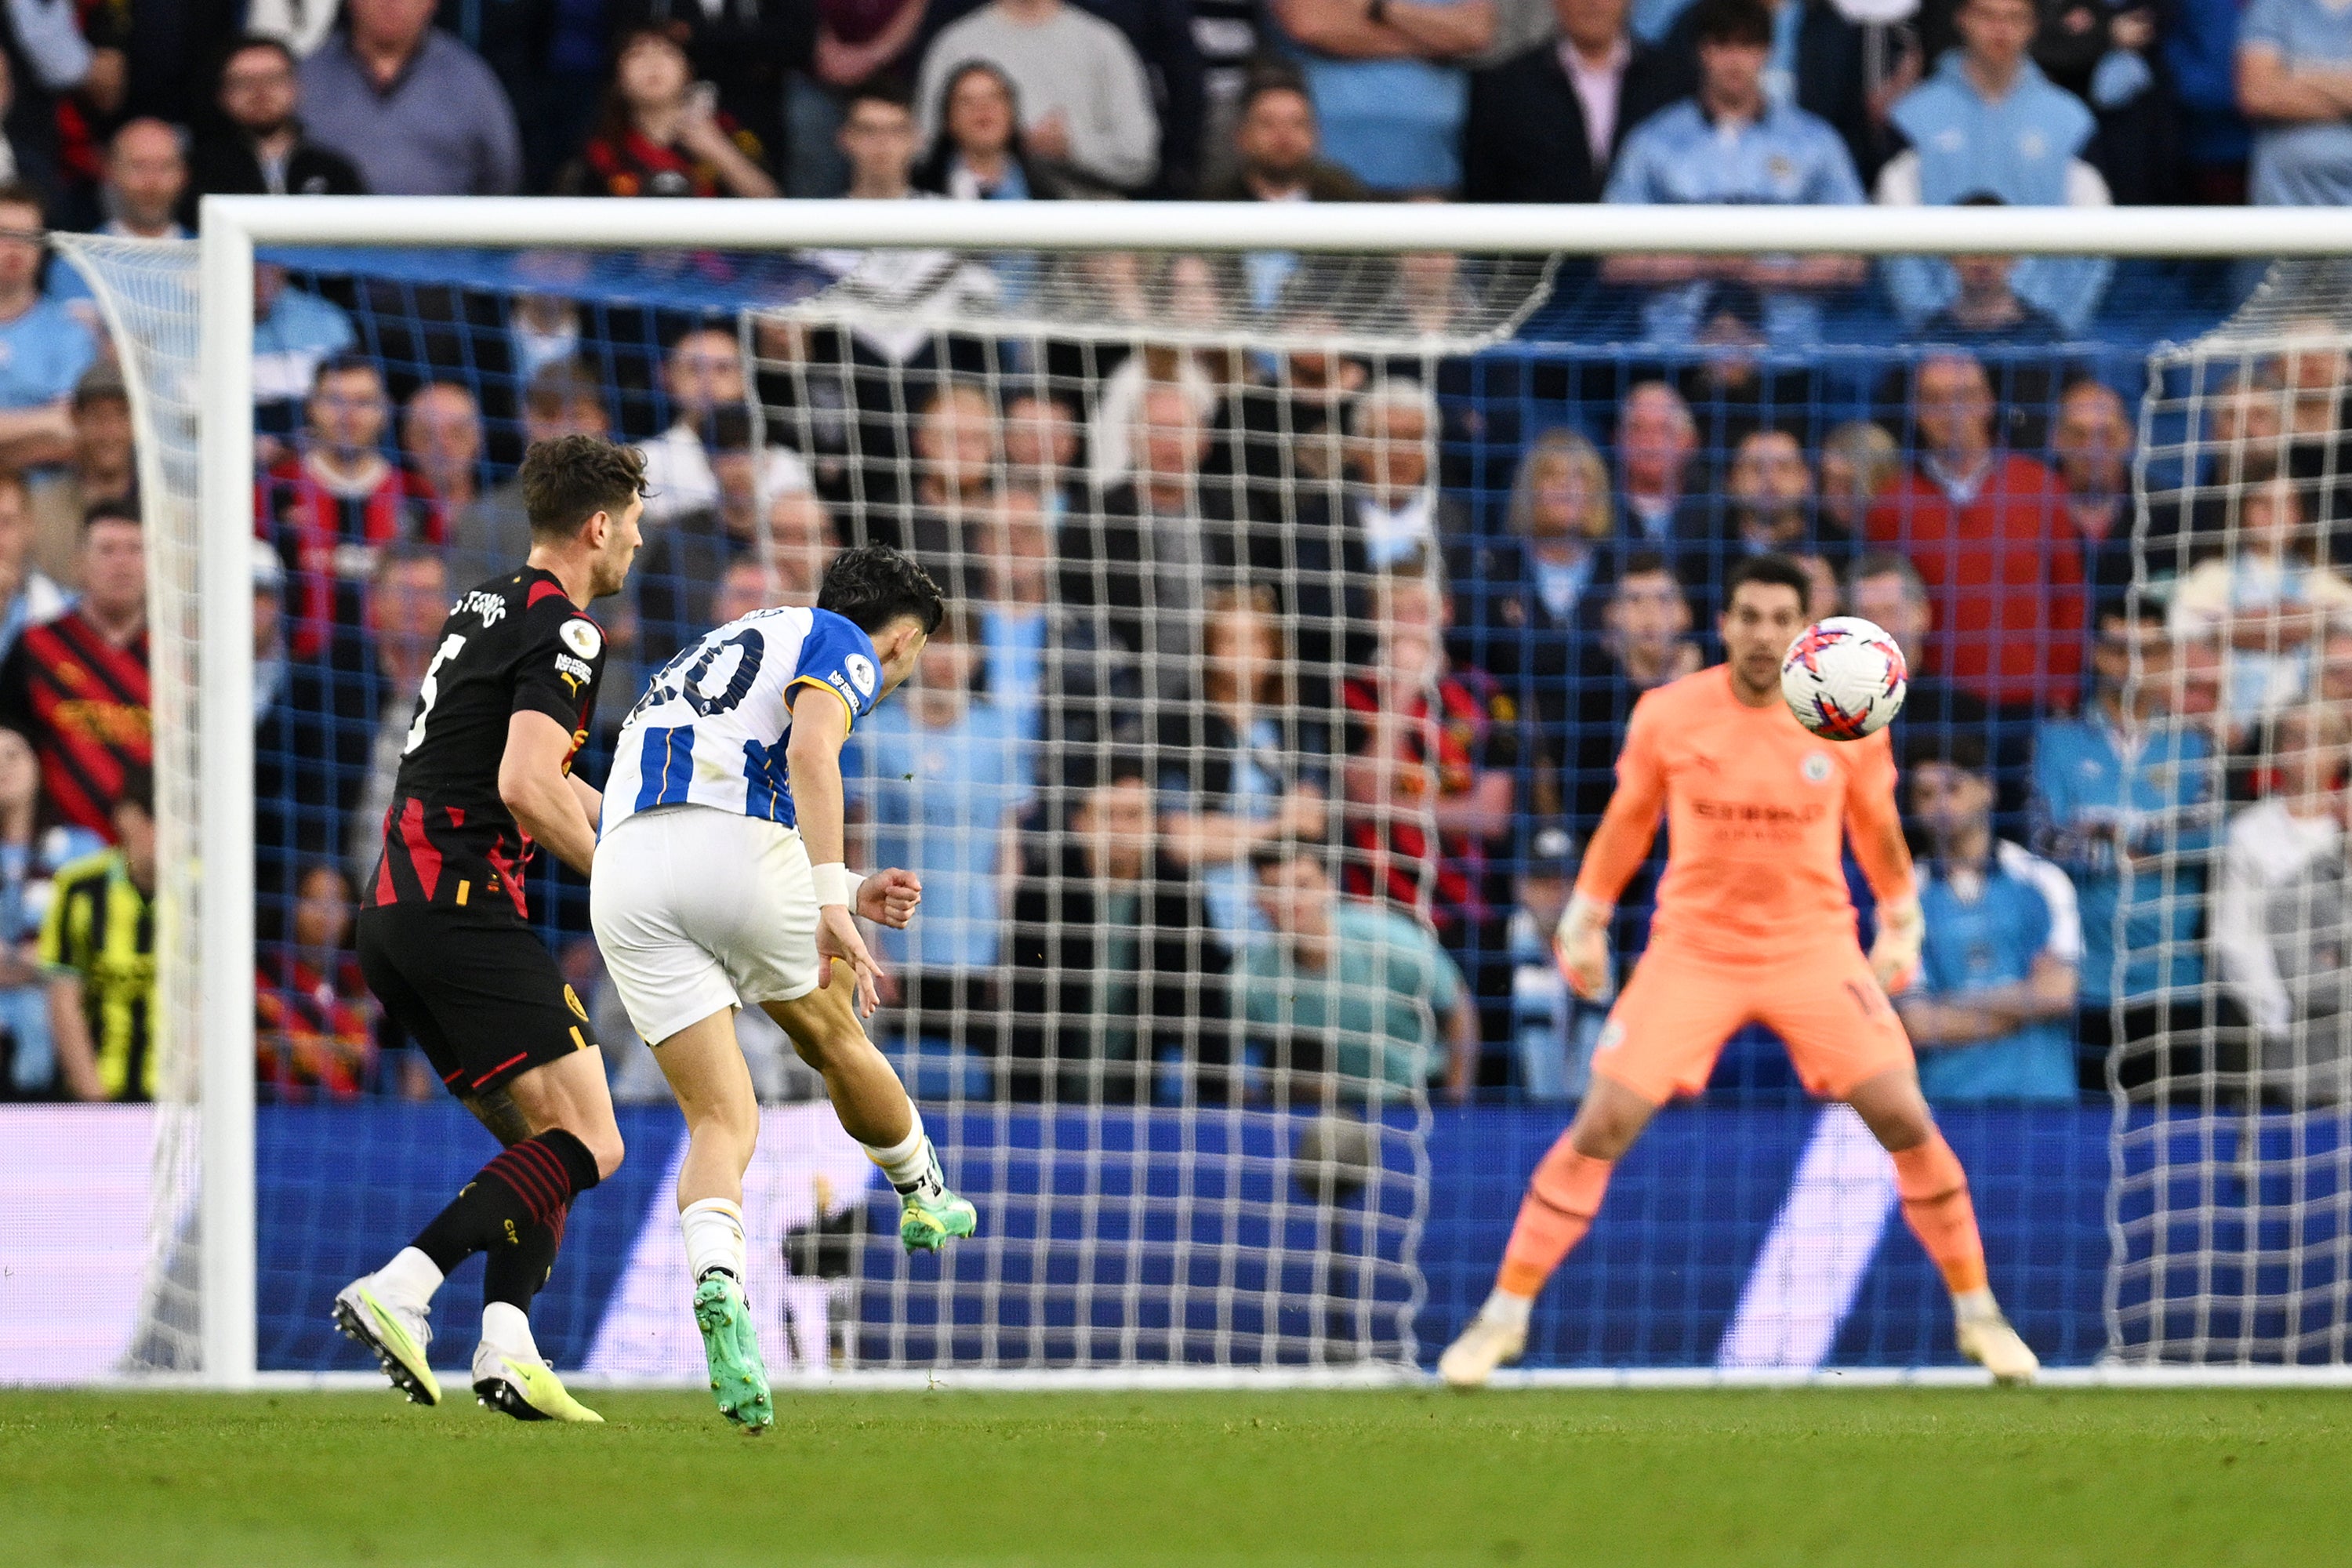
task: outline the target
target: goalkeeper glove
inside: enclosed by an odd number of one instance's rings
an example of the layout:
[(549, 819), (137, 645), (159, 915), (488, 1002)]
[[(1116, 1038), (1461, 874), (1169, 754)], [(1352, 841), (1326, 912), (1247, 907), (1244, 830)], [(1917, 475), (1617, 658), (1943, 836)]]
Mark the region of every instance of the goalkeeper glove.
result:
[(1876, 911), (1877, 933), (1869, 956), (1870, 966), (1882, 987), (1891, 995), (1904, 991), (1916, 976), (1924, 939), (1924, 919), (1916, 895), (1907, 895), (1900, 899), (1880, 902)]
[(1580, 895), (1573, 895), (1556, 929), (1553, 944), (1556, 963), (1573, 994), (1583, 1001), (1594, 1001), (1606, 996), (1611, 989), (1611, 959), (1607, 928), (1614, 907)]

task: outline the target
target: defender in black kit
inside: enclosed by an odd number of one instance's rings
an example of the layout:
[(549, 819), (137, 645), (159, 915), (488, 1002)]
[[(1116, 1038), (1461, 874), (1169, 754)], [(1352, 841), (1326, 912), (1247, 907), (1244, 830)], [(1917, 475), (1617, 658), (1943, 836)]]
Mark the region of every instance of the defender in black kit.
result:
[(531, 447), (519, 474), (533, 533), (528, 562), (465, 593), (452, 609), (421, 688), (383, 828), (383, 848), (362, 897), (356, 938), (363, 974), (390, 1016), (422, 1046), (445, 1084), (506, 1146), (404, 1249), (337, 1295), (338, 1325), (377, 1356), (393, 1383), (416, 1403), (437, 1404), (441, 1392), (428, 1360), (430, 1300), (447, 1272), (475, 1252), (486, 1252), (483, 1330), (472, 1373), (479, 1401), (520, 1419), (600, 1420), (566, 1393), (534, 1345), (527, 1309), (551, 1269), (571, 1202), (617, 1168), (623, 1154), (601, 1057), (583, 1006), (527, 922), (524, 879), (530, 858), (542, 846), (584, 877), (593, 862), (601, 795), (570, 771), (592, 721), (605, 657), (604, 636), (588, 606), (622, 588), (640, 542), (644, 460), (630, 447), (573, 435)]

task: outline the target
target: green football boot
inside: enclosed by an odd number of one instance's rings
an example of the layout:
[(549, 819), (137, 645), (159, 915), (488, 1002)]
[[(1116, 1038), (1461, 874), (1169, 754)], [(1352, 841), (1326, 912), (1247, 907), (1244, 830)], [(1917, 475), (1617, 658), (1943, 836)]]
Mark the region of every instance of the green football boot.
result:
[(922, 1179), (905, 1187), (896, 1188), (902, 1202), (900, 1236), (903, 1245), (909, 1253), (921, 1250), (937, 1252), (950, 1239), (973, 1237), (977, 1229), (977, 1214), (973, 1205), (946, 1187), (934, 1150), (929, 1147), (927, 1139), (928, 1172)]
[(771, 1390), (750, 1311), (740, 1284), (728, 1273), (714, 1269), (698, 1282), (693, 1300), (695, 1319), (703, 1338), (711, 1388), (722, 1415), (754, 1436), (763, 1432), (774, 1421)]

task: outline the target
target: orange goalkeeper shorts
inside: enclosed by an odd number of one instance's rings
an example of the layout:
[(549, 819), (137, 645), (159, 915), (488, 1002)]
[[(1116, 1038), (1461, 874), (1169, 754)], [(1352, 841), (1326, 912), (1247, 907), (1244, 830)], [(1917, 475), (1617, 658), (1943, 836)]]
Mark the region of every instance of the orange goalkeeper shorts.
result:
[(1607, 1020), (1592, 1059), (1591, 1068), (1655, 1104), (1704, 1089), (1726, 1040), (1744, 1024), (1761, 1023), (1780, 1037), (1805, 1089), (1817, 1097), (1842, 1100), (1855, 1088), (1886, 1070), (1916, 1065), (1908, 1037), (1859, 946), (1848, 941), (1793, 958), (1730, 963), (1654, 944), (1644, 952)]

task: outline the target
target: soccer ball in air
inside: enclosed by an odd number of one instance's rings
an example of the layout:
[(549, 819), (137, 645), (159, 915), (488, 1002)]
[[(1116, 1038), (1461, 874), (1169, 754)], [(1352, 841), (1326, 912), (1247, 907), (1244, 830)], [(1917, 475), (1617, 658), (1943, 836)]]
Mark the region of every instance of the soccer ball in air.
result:
[(1902, 708), (1908, 686), (1905, 658), (1890, 633), (1861, 617), (1841, 616), (1822, 620), (1805, 628), (1783, 658), (1780, 682), (1783, 699), (1800, 723), (1814, 734), (1832, 741), (1849, 742), (1867, 737), (1885, 726)]

